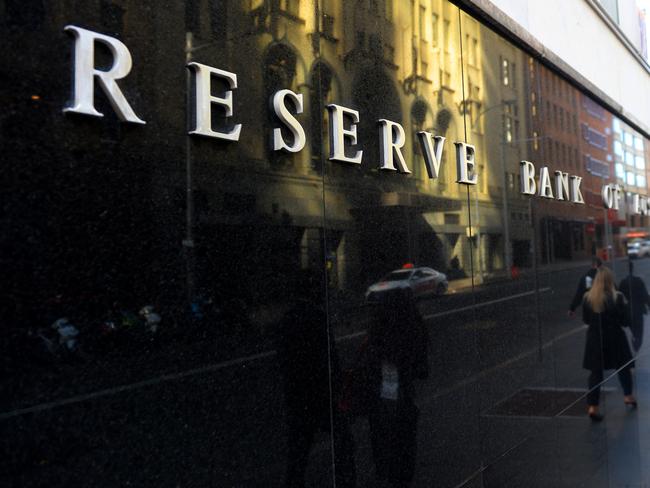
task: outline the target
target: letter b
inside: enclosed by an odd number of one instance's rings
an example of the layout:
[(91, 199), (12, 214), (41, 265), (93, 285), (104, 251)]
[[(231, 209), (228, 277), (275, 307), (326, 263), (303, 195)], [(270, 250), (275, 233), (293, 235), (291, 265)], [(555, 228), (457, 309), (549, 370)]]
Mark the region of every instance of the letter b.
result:
[(525, 160), (520, 162), (521, 167), (521, 171), (520, 175), (521, 179), (521, 194), (534, 195), (537, 189), (535, 179), (535, 166), (530, 162)]

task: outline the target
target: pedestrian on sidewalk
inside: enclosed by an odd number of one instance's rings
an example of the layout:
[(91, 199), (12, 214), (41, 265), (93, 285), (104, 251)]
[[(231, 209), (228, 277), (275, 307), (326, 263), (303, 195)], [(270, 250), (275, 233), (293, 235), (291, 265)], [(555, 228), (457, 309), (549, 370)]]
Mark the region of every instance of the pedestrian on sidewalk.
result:
[(398, 290), (386, 291), (375, 311), (375, 315), (368, 332), (368, 378), (371, 394), (369, 400), (369, 421), (372, 449), (377, 475), (392, 488), (405, 488), (411, 485), (415, 473), (417, 454), (417, 430), (419, 410), (415, 402), (415, 381), (429, 376), (428, 340), (428, 330), (409, 290)]
[(585, 293), (591, 289), (594, 277), (603, 264), (601, 259), (595, 256), (592, 259), (592, 265), (588, 272), (583, 275), (578, 283), (576, 291), (570, 304), (568, 313), (569, 317), (573, 317), (575, 315), (575, 311), (582, 303)]
[(638, 352), (641, 347), (643, 340), (644, 316), (647, 312), (650, 304), (650, 297), (643, 279), (633, 274), (634, 265), (632, 261), (629, 261), (629, 274), (620, 282), (619, 289), (624, 295), (629, 304), (630, 310), (630, 320), (629, 324), (632, 335), (632, 346), (635, 352)]
[(285, 488), (305, 488), (309, 456), (318, 434), (326, 434), (331, 443), (330, 447), (334, 454), (336, 487), (354, 488), (356, 484), (356, 471), (354, 463), (354, 443), (348, 420), (336, 407), (339, 403), (341, 391), (341, 372), (335, 342), (327, 323), (323, 295), (324, 282), (322, 275), (307, 272), (297, 277), (293, 294), (296, 299), (294, 304), (285, 314), (278, 325), (276, 344), (280, 369), (283, 377), (287, 427), (287, 469), (285, 483)]
[(588, 325), (583, 363), (584, 368), (591, 371), (588, 383), (589, 390), (587, 395), (588, 415), (594, 421), (599, 421), (603, 418), (599, 411), (600, 386), (604, 378), (604, 370), (613, 369), (618, 370), (618, 376), (624, 392), (624, 403), (634, 408), (638, 405), (632, 393), (633, 388), (631, 370), (633, 366), (632, 356), (626, 335), (623, 329), (627, 319), (626, 309), (627, 305), (624, 295), (616, 290), (614, 275), (607, 267), (601, 266), (598, 270), (589, 291), (584, 294), (583, 304), (583, 322)]

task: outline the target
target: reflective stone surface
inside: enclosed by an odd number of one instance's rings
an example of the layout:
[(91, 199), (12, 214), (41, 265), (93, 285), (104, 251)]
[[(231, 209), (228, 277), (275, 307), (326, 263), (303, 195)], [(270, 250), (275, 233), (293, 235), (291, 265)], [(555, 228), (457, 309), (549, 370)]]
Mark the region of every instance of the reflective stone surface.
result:
[[(596, 256), (614, 271), (618, 286), (634, 260), (634, 274), (645, 281), (650, 275), (648, 218), (629, 210), (635, 194), (648, 196), (649, 140), (552, 70), (447, 1), (287, 0), (29, 2), (5, 1), (2, 94), (3, 205), (2, 210), (2, 375), (0, 403), (2, 486), (430, 487), (617, 486), (647, 483), (647, 347), (635, 351), (634, 389), (639, 408), (624, 407), (617, 375), (628, 363), (604, 372), (598, 424), (587, 417), (588, 371), (582, 367), (586, 333), (576, 289)], [(94, 106), (103, 118), (63, 111), (74, 98), (74, 38), (63, 30), (69, 24), (120, 40), (134, 59), (131, 73), (116, 82), (134, 112), (146, 125), (122, 122), (96, 80)], [(210, 95), (224, 99), (232, 89), (232, 113), (227, 116), (223, 101), (211, 104), (211, 130), (227, 134), (242, 124), (238, 142), (187, 134), (197, 127), (197, 69), (186, 69), (191, 62), (237, 74), (237, 86), (217, 74), (211, 77)], [(584, 205), (520, 193), (520, 161), (548, 167), (555, 198), (555, 170), (580, 177)], [(305, 148), (297, 152), (272, 150), (274, 128), (289, 148), (296, 136), (274, 113), (271, 97), (280, 90), (292, 90), (285, 106), (305, 130)], [(457, 184), (455, 142), (475, 147), (477, 185)], [(431, 178), (417, 134), (423, 131), (446, 138), (437, 175)], [(347, 135), (343, 147), (332, 148), (332, 104), (360, 113), (342, 118), (345, 130), (357, 129), (357, 144)], [(382, 143), (398, 145), (404, 162), (393, 152), (396, 171), (387, 170), (379, 132), (390, 125), (395, 130)], [(621, 185), (621, 208), (605, 210), (600, 192), (603, 184)], [(116, 55), (97, 42), (95, 69), (110, 70)], [(641, 327), (630, 317), (624, 333), (638, 344)], [(631, 315), (642, 293), (624, 305)], [(361, 165), (348, 161), (363, 150)], [(566, 314), (577, 295), (576, 315)]]

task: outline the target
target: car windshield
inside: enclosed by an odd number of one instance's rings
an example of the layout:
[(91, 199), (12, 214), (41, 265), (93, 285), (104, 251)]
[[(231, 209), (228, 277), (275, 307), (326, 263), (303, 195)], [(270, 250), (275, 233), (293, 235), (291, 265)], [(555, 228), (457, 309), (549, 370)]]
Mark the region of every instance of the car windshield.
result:
[(383, 281), (399, 281), (408, 279), (413, 272), (412, 270), (400, 270), (398, 271), (394, 271), (385, 276), (382, 280)]

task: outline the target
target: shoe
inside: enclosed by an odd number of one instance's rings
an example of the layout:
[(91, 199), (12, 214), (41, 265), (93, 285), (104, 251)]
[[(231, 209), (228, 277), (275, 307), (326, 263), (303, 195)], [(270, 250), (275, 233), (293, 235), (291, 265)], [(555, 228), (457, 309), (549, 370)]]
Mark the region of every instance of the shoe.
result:
[(597, 413), (588, 413), (589, 417), (593, 423), (597, 423), (602, 421), (604, 418), (605, 417), (601, 414)]
[(631, 407), (631, 409), (636, 409), (638, 406), (636, 399), (631, 399), (633, 400), (624, 400), (624, 404), (627, 406)]
[(588, 411), (588, 415), (592, 422), (596, 423), (602, 421), (604, 417), (603, 416), (603, 415), (598, 412), (598, 407), (596, 406), (589, 406)]

